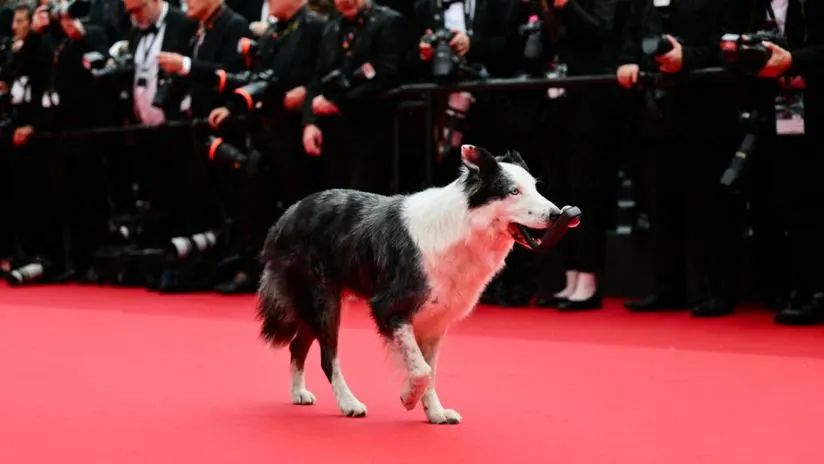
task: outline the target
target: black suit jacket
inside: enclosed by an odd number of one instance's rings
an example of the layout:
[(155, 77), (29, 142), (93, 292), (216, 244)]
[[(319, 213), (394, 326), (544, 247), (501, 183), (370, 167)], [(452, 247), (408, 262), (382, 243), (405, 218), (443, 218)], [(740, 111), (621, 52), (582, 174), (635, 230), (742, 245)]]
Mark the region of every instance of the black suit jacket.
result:
[[(164, 20), (166, 28), (164, 34), (163, 42), (161, 46), (161, 51), (183, 54), (188, 54), (192, 39), (197, 29), (197, 23), (189, 18), (180, 10), (170, 7)], [(132, 28), (128, 37), (130, 53), (134, 54), (142, 36), (141, 31), (136, 28)]]
[[(102, 28), (86, 23), (84, 36), (77, 41), (68, 39), (56, 23), (41, 34), (31, 33), (23, 46), (32, 50), (33, 58), (29, 63), (30, 68), (27, 74), (32, 78), (32, 101), (37, 104), (42, 103), (43, 93), (55, 91), (59, 98), (59, 106), (48, 108), (39, 107), (37, 116), (31, 122), (36, 129), (57, 130), (79, 129), (109, 125), (114, 121), (113, 105), (99, 89), (98, 84), (82, 64), (83, 54), (94, 51), (106, 55), (108, 51), (108, 41)], [(55, 64), (55, 55), (59, 56)]]
[[(567, 65), (569, 75), (603, 74), (614, 71), (617, 60), (613, 44), (617, 0), (569, 0), (564, 8), (556, 8), (549, 3), (550, 14), (543, 18), (545, 32), (543, 33), (545, 58), (549, 62), (557, 52), (559, 61)], [(527, 22), (529, 15), (538, 13), (533, 11), (532, 3), (518, 0), (513, 2), (515, 22), (509, 27), (514, 31)], [(523, 55), (526, 38), (518, 37), (515, 41), (519, 46), (512, 51), (519, 56)], [(561, 32), (556, 42), (552, 41), (549, 26), (553, 20)]]
[[(197, 47), (198, 36), (193, 37), (188, 55), (191, 59), (191, 67), (190, 72), (193, 82), (205, 82), (209, 80), (209, 76), (219, 69), (235, 72), (245, 69), (245, 61), (238, 51), (238, 41), (242, 38), (251, 36), (247, 20), (223, 4), (205, 24), (203, 39), (199, 47)], [(211, 89), (190, 83), (190, 94), (192, 101), (191, 111), (194, 117), (205, 117), (214, 108), (222, 103), (220, 96)]]
[(682, 71), (667, 77), (667, 81), (672, 84), (667, 91), (667, 97), (658, 103), (665, 116), (669, 129), (694, 137), (717, 137), (724, 132), (733, 133), (737, 123), (736, 105), (738, 101), (735, 84), (717, 81), (680, 79), (679, 75), (698, 69), (723, 66), (719, 43), (721, 35), (730, 31), (733, 25), (732, 0), (678, 0), (672, 5), (671, 29), (665, 31), (661, 11), (653, 6), (653, 0), (633, 0), (630, 16), (625, 32), (619, 64), (628, 63), (639, 64), (643, 71), (658, 72), (657, 60), (642, 53), (641, 44), (644, 38), (667, 33), (681, 39), (683, 55)]
[(312, 112), (311, 104), (314, 97), (322, 93), (321, 79), (338, 68), (348, 75), (366, 63), (370, 63), (376, 72), (374, 78), (356, 86), (344, 95), (323, 95), (337, 105), (343, 113), (356, 104), (367, 113), (366, 106), (370, 100), (397, 86), (400, 82), (404, 52), (403, 43), (403, 21), (401, 16), (393, 10), (375, 5), (361, 12), (359, 16), (363, 21), (351, 46), (351, 57), (345, 60), (343, 56), (341, 29), (343, 18), (338, 16), (328, 22), (324, 30), (318, 57), (312, 80), (307, 87), (307, 92), (303, 112), (303, 125), (316, 124), (317, 116)]
[(287, 91), (302, 86), (307, 86), (313, 77), (321, 45), (324, 28), (326, 24), (325, 20), (304, 6), (284, 25), (272, 25), (261, 38), (258, 53), (256, 71), (273, 70), (278, 82), (278, 88), (269, 93), (264, 101), (263, 108), (264, 114), (280, 113), (283, 109), (282, 102), (282, 94), (278, 91)]
[[(510, 21), (512, 5), (506, 0), (476, 0), (476, 9), (471, 29), (470, 48), (466, 56), (467, 60), (470, 64), (483, 64), (493, 77), (503, 77), (511, 74), (517, 61), (513, 60), (508, 42), (511, 37)], [(443, 12), (438, 10), (437, 0), (416, 0), (414, 10), (414, 22), (412, 27), (415, 38), (411, 59), (418, 60), (418, 48), (419, 40), (428, 29), (435, 31), (444, 27), (443, 20)]]

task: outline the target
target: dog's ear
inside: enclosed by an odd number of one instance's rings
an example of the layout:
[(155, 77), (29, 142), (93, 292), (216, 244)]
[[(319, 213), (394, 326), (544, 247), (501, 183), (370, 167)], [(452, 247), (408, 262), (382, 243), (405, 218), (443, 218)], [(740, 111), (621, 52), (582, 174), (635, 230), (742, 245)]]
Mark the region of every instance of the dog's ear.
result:
[(526, 170), (528, 170), (528, 168), (520, 153), (514, 150), (510, 150), (503, 155), (497, 158), (498, 161), (517, 165), (520, 166)]
[(465, 144), (461, 146), (461, 155), (463, 164), (472, 172), (479, 173), (497, 166), (497, 162), (494, 156), (486, 150), (477, 146)]

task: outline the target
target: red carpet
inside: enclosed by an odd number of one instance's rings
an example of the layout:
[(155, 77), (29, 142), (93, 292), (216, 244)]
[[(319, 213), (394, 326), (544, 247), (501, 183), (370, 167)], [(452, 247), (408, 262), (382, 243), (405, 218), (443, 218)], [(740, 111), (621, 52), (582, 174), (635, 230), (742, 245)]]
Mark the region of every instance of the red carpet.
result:
[(625, 313), (615, 301), (602, 312), (566, 315), (548, 311), (481, 308), (447, 339), (438, 386), (445, 405), (463, 413), (465, 423), (455, 426), (426, 425), (421, 410), (408, 413), (399, 406), (400, 378), (393, 370), (362, 308), (349, 309), (342, 335), (342, 364), (352, 390), (369, 408), (369, 416), (361, 420), (340, 417), (313, 347), (308, 375), (309, 387), (319, 399), (315, 406), (299, 407), (289, 404), (288, 351), (271, 352), (257, 338), (252, 297), (224, 298), (213, 296), (159, 296), (139, 290), (57, 287), (2, 289), (0, 297), (0, 463), (164, 464), (345, 463), (437, 463), (758, 464), (819, 464), (824, 462), (824, 327), (794, 329), (772, 325), (769, 314), (753, 310), (719, 320), (692, 320), (687, 314), (635, 315)]

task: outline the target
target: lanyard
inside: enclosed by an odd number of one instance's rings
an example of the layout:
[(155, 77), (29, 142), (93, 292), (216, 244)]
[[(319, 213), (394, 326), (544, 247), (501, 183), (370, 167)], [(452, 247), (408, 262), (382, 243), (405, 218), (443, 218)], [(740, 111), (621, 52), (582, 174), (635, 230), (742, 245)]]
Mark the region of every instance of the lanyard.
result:
[(161, 32), (161, 28), (166, 26), (164, 25), (160, 25), (155, 32), (151, 33), (152, 37), (150, 42), (147, 36), (150, 34), (144, 35), (141, 39), (140, 44), (144, 44), (144, 49), (143, 58), (140, 64), (143, 71), (148, 70), (148, 62), (149, 56)]

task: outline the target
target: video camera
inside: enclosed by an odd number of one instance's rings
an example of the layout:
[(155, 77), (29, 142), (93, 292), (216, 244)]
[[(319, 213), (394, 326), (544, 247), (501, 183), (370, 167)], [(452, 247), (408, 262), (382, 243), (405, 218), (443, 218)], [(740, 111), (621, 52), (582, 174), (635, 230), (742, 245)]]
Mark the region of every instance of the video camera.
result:
[(252, 176), (256, 174), (258, 170), (262, 156), (257, 150), (250, 149), (248, 154), (234, 146), (225, 142), (221, 137), (209, 136), (206, 142), (209, 160), (228, 165), (237, 170), (244, 170), (247, 175)]
[(729, 67), (747, 74), (755, 74), (763, 68), (772, 55), (772, 51), (762, 44), (766, 41), (771, 42), (785, 49), (789, 47), (785, 38), (776, 32), (768, 31), (760, 31), (750, 34), (726, 34), (721, 37), (720, 47), (724, 60)]
[(91, 0), (71, 0), (65, 3), (61, 3), (58, 1), (51, 1), (48, 3), (47, 10), (51, 19), (56, 21), (65, 16), (72, 19), (78, 19), (86, 17), (91, 13)]

